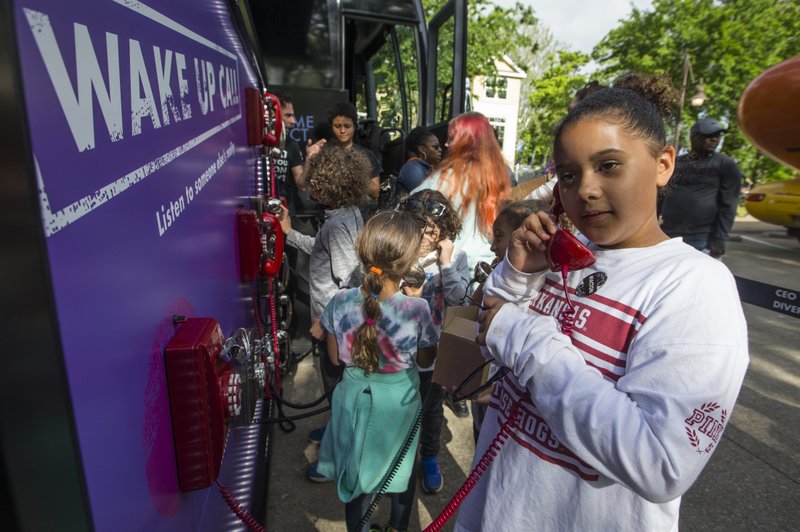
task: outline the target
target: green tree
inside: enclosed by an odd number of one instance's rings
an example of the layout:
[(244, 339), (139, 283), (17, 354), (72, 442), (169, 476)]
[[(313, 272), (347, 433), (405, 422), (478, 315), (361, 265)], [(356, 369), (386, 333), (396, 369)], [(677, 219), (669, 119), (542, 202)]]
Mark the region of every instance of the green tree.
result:
[[(602, 67), (601, 73), (607, 80), (626, 72), (666, 73), (678, 88), (681, 83), (684, 52), (690, 55), (695, 78), (703, 78), (707, 100), (704, 107), (697, 109), (687, 106), (681, 110), (682, 123), (688, 126), (702, 115), (721, 119), (730, 123), (722, 151), (735, 158), (745, 174), (756, 181), (790, 177), (792, 171), (760, 154), (743, 136), (736, 122), (738, 101), (747, 85), (765, 69), (800, 53), (800, 3), (796, 0), (654, 0), (651, 10), (634, 9), (630, 17), (610, 32), (593, 50), (592, 56)], [(680, 141), (684, 147), (688, 142), (687, 126)], [(691, 83), (687, 89), (688, 97), (694, 92)]]
[[(514, 50), (535, 50), (537, 46), (533, 34), (521, 30), (537, 25), (537, 21), (531, 8), (518, 3), (513, 7), (503, 8), (496, 5), (489, 0), (469, 0), (468, 5), (467, 38), (467, 79), (477, 76), (496, 76), (497, 70), (494, 60), (498, 55)], [(400, 125), (399, 120), (401, 103), (396, 81), (397, 74), (393, 55), (388, 46), (382, 48), (372, 59), (377, 85), (386, 89), (379, 95), (379, 119), (383, 125), (396, 127)], [(452, 24), (445, 26), (440, 33), (439, 52), (439, 67), (437, 71), (437, 109), (443, 108), (445, 89), (451, 81), (454, 56), (454, 36)], [(412, 35), (400, 27), (398, 34), (401, 55), (404, 59), (416, 56), (415, 42)], [(407, 94), (413, 94), (419, 85), (416, 65), (406, 64), (404, 69)], [(428, 21), (445, 5), (447, 0), (435, 0), (424, 4)], [(410, 103), (412, 117), (411, 128), (418, 122), (418, 103), (413, 99)]]
[(521, 154), (523, 160), (530, 160), (534, 167), (544, 166), (552, 150), (554, 130), (558, 123), (566, 115), (567, 107), (575, 92), (587, 83), (587, 77), (580, 73), (589, 60), (589, 56), (580, 52), (558, 51), (548, 56), (549, 68), (537, 79), (532, 80), (527, 115), (530, 122), (524, 129), (520, 128), (520, 139), (525, 143)]
[[(537, 20), (531, 7), (518, 2), (512, 7), (504, 8), (495, 4), (490, 0), (468, 0), (467, 45), (467, 77), (496, 75), (497, 71), (494, 60), (499, 55), (518, 48), (534, 48), (538, 45), (531, 36), (522, 32), (520, 28), (537, 25)], [(435, 0), (425, 3), (426, 16), (430, 19), (446, 4), (448, 0)], [(452, 35), (445, 35), (444, 47), (453, 47)]]

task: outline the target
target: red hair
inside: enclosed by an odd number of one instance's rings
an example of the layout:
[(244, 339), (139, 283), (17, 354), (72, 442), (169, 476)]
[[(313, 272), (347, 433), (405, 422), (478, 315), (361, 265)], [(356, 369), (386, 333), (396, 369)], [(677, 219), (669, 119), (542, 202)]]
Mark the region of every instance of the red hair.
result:
[(480, 113), (471, 112), (458, 115), (450, 121), (448, 129), (449, 143), (448, 153), (438, 167), (442, 183), (446, 183), (446, 190), (450, 197), (457, 191), (461, 194), (462, 215), (475, 203), (478, 224), (480, 231), (487, 235), (491, 235), (492, 224), (500, 209), (500, 204), (510, 197), (510, 178), (497, 140), (488, 119)]

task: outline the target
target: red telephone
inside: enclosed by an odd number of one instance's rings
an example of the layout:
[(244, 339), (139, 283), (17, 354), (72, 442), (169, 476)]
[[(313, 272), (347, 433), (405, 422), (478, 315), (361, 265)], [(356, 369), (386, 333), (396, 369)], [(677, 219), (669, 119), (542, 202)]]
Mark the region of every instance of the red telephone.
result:
[(273, 277), (279, 274), (283, 260), (284, 244), (284, 236), (281, 228), (279, 215), (281, 202), (278, 198), (267, 199), (266, 210), (259, 216), (255, 210), (240, 210), (237, 214), (237, 224), (239, 243), (239, 257), (240, 277), (243, 282), (257, 281), (259, 275)]
[(265, 91), (263, 93), (254, 87), (246, 87), (245, 92), (247, 119), (247, 132), (248, 144), (252, 146), (263, 145), (271, 147), (278, 146), (281, 138), (282, 126), (282, 118), (280, 102), (276, 96)]
[(284, 247), (284, 236), (280, 224), (281, 200), (274, 198), (270, 198), (267, 202), (267, 206), (261, 217), (263, 234), (261, 238), (263, 253), (263, 262), (261, 266), (261, 274), (272, 277), (279, 273), (282, 263)]
[[(551, 271), (557, 272), (567, 268), (567, 272), (579, 270), (592, 265), (595, 261), (595, 255), (573, 235), (558, 224), (558, 228), (547, 243), (546, 258)], [(553, 189), (553, 202), (550, 209), (552, 215), (558, 217), (565, 212), (561, 203), (558, 185)]]
[(165, 348), (165, 364), (178, 471), (179, 486), (182, 492), (209, 487), (218, 476), (223, 455), (227, 419), (240, 415), (242, 402), (242, 383), (240, 374), (232, 370), (230, 363), (223, 360), (221, 355), (225, 338), (217, 321), (210, 318), (176, 318), (175, 322), (180, 324), (177, 332)]

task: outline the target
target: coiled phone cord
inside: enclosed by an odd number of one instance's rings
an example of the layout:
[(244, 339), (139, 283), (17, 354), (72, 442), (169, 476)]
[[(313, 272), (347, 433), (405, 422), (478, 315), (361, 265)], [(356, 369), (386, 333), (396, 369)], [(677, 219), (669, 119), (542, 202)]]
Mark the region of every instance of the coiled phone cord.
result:
[[(274, 279), (270, 276), (268, 283), (269, 297), (268, 295), (272, 338), (274, 358), (275, 386), (278, 395), (282, 394), (281, 381), (280, 356), (280, 347), (278, 339), (278, 330), (276, 297), (274, 287)], [(287, 353), (286, 356), (291, 356), (291, 353)]]
[[(477, 484), (480, 478), (487, 470), (503, 446), (510, 437), (519, 420), (519, 401), (513, 406), (508, 419), (502, 424), (497, 434), (477, 464), (468, 477), (435, 520), (429, 526), (425, 528), (423, 532), (438, 532), (456, 512), (463, 501)], [(529, 397), (527, 393), (524, 397)]]
[[(502, 447), (510, 437), (512, 431), (516, 426), (519, 420), (519, 408), (520, 402), (516, 402), (512, 408), (509, 418), (503, 424), (494, 439), (469, 476), (436, 519), (423, 532), (438, 532), (456, 512), (463, 501), (471, 491), (497, 455)], [(569, 298), (567, 279), (569, 269), (568, 265), (563, 265), (561, 269), (566, 304), (559, 316), (562, 332), (571, 338), (574, 327), (575, 317), (575, 310)], [(530, 399), (530, 395), (526, 392), (522, 399)]]
[(233, 513), (246, 525), (252, 530), (256, 532), (265, 532), (265, 527), (258, 522), (236, 499), (231, 489), (227, 486), (223, 484), (217, 479), (216, 483), (223, 498)]
[(575, 319), (575, 310), (569, 298), (569, 289), (567, 283), (567, 279), (569, 268), (566, 264), (561, 267), (561, 270), (566, 304), (559, 315), (559, 319), (561, 326), (561, 332), (565, 335), (571, 337), (574, 329)]

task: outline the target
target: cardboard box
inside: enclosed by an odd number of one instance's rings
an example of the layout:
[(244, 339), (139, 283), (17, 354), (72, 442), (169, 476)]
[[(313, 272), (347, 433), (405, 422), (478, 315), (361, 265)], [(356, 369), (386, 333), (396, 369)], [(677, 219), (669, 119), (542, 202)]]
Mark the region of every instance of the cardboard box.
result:
[(523, 199), (536, 189), (548, 182), (551, 178), (551, 176), (545, 175), (520, 184), (510, 190), (510, 197), (512, 201), (518, 201)]
[(446, 312), (444, 326), (440, 339), (432, 380), (446, 388), (457, 387), (475, 371), (475, 374), (458, 393), (462, 396), (469, 395), (486, 382), (492, 364), (486, 364), (482, 370), (476, 371), (486, 360), (480, 352), (480, 348), (475, 341), (478, 329), (476, 320), (479, 309), (475, 306), (468, 307), (449, 307)]

